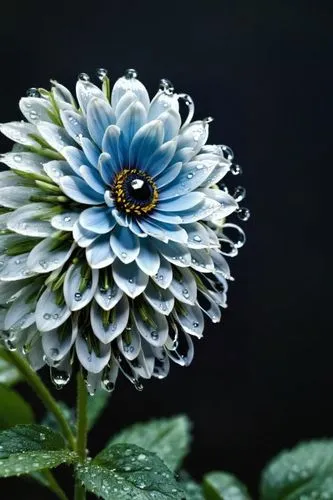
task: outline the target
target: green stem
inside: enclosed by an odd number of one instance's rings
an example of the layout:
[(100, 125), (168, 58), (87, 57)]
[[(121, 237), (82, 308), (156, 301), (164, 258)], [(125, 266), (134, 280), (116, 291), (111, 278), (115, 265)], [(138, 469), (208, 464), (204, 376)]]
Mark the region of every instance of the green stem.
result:
[(50, 489), (55, 493), (60, 500), (69, 500), (67, 496), (63, 490), (50, 470), (49, 471), (48, 469), (43, 471), (43, 474), (47, 481)]
[(30, 386), (43, 403), (47, 410), (49, 410), (55, 417), (71, 449), (75, 451), (76, 447), (76, 443), (75, 438), (68, 423), (63, 414), (56, 401), (53, 397), (48, 389), (44, 384), (39, 377), (33, 370), (27, 361), (21, 356), (15, 352), (8, 350), (7, 355), (10, 360), (22, 374)]
[[(87, 422), (87, 400), (88, 398), (87, 389), (81, 372), (79, 372), (77, 376), (77, 431), (76, 450), (79, 457), (80, 464), (86, 460), (87, 436), (88, 429)], [(86, 492), (84, 487), (78, 479), (75, 484), (75, 500), (86, 500)]]

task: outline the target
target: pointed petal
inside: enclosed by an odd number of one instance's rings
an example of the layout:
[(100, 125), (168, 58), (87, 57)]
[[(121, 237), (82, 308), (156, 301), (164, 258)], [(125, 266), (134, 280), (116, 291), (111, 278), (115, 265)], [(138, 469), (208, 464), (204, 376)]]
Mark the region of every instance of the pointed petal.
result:
[(61, 153), (67, 161), (70, 166), (73, 170), (73, 171), (79, 175), (80, 175), (79, 170), (79, 168), (83, 165), (87, 164), (87, 159), (83, 151), (73, 146), (68, 146), (63, 149), (62, 149)]
[(144, 273), (140, 270), (135, 262), (131, 262), (130, 264), (124, 264), (118, 259), (113, 263), (112, 270), (114, 279), (116, 283), (129, 297), (134, 298), (141, 294), (146, 287), (149, 279), (149, 276)]
[(105, 234), (111, 231), (115, 226), (116, 222), (113, 216), (110, 209), (103, 206), (101, 207), (92, 207), (84, 210), (81, 214), (79, 220), (81, 226), (86, 229), (89, 230), (93, 229), (93, 232), (100, 234)]
[(121, 335), (117, 336), (117, 345), (120, 351), (126, 359), (131, 361), (135, 359), (138, 355), (141, 349), (141, 338), (140, 334), (133, 324), (130, 329), (126, 329), (126, 331)]
[(87, 230), (80, 225), (79, 221), (78, 221), (74, 224), (73, 229), (73, 237), (80, 247), (84, 248), (89, 246), (90, 245), (95, 241), (98, 236), (98, 234), (92, 231)]
[(148, 120), (151, 120), (159, 118), (159, 116), (167, 110), (172, 109), (178, 112), (179, 110), (179, 106), (178, 99), (176, 94), (168, 94), (160, 90), (154, 97), (151, 102), (148, 114)]
[(144, 85), (136, 78), (132, 78), (120, 77), (115, 83), (112, 90), (111, 101), (112, 106), (115, 110), (120, 100), (127, 91), (133, 92), (146, 110), (148, 110), (150, 101), (148, 93)]
[(60, 127), (52, 123), (40, 122), (37, 126), (39, 133), (46, 142), (54, 149), (60, 153), (64, 147), (73, 145), (75, 144), (73, 140), (63, 127)]
[(109, 284), (108, 288), (105, 288), (105, 285), (102, 280), (102, 274), (100, 274), (100, 281), (95, 293), (94, 297), (96, 301), (103, 310), (108, 311), (115, 307), (116, 305), (123, 296), (123, 292), (113, 281)]
[(171, 241), (167, 244), (160, 241), (156, 240), (155, 244), (159, 252), (169, 261), (173, 264), (182, 267), (187, 267), (191, 265), (191, 255), (187, 247), (179, 243), (173, 242)]
[(8, 282), (25, 279), (36, 275), (27, 265), (27, 260), (30, 253), (24, 253), (19, 255), (11, 257), (7, 257), (5, 260), (2, 255), (0, 262), (0, 280), (3, 281)]
[(174, 276), (169, 288), (170, 292), (181, 302), (193, 305), (195, 304), (197, 297), (197, 287), (195, 279), (193, 273), (189, 269), (185, 268), (177, 268), (177, 273), (174, 272)]
[(111, 348), (110, 344), (104, 344), (98, 341), (98, 346), (96, 351), (88, 346), (86, 339), (84, 338), (82, 334), (79, 334), (76, 340), (75, 344), (77, 356), (81, 364), (88, 372), (93, 373), (100, 373), (105, 367), (108, 363), (111, 355)]
[(168, 336), (168, 323), (164, 315), (157, 312), (152, 308), (146, 305), (149, 311), (149, 317), (143, 317), (141, 313), (137, 307), (134, 307), (133, 314), (133, 318), (136, 326), (138, 330), (144, 339), (150, 344), (154, 346), (162, 346), (165, 342)]
[(101, 269), (106, 267), (113, 263), (116, 257), (113, 252), (110, 245), (110, 239), (109, 234), (105, 234), (100, 236), (96, 239), (87, 247), (86, 251), (86, 255), (87, 261), (91, 268), (96, 269)]
[(67, 211), (60, 214), (53, 217), (52, 216), (51, 223), (52, 227), (58, 230), (65, 231), (72, 231), (74, 226), (78, 219), (80, 214), (79, 212), (71, 211)]
[(50, 116), (50, 112), (52, 111), (52, 107), (50, 103), (47, 99), (35, 97), (25, 97), (20, 99), (19, 104), (20, 109), (22, 113), (29, 122), (33, 124), (37, 124), (41, 121), (52, 122), (52, 118)]
[(123, 134), (123, 139), (121, 147), (121, 155), (122, 159), (126, 164), (129, 160), (129, 154), (130, 146), (132, 142), (133, 138), (138, 130), (143, 126), (146, 121), (146, 111), (143, 105), (139, 102), (135, 102), (127, 108), (122, 114), (119, 118), (117, 122), (117, 126), (122, 130)]
[(26, 152), (10, 152), (0, 156), (0, 162), (5, 164), (10, 168), (23, 172), (41, 174), (43, 171), (43, 165), (47, 159), (40, 155), (34, 153)]
[(90, 100), (87, 109), (87, 123), (90, 134), (92, 138), (99, 147), (101, 147), (103, 138), (105, 131), (109, 125), (115, 124), (116, 118), (113, 110), (110, 105), (105, 99), (98, 98), (94, 98)]
[(31, 124), (24, 122), (10, 122), (6, 123), (0, 124), (0, 132), (13, 141), (17, 143), (21, 144), (25, 146), (38, 146), (38, 143), (30, 135), (37, 135), (37, 130), (35, 126)]
[(66, 241), (58, 247), (54, 248), (55, 241), (52, 237), (48, 237), (36, 245), (31, 251), (28, 258), (27, 263), (28, 266), (32, 271), (40, 273), (48, 273), (62, 266), (69, 258), (74, 249), (75, 245), (69, 241)]
[(209, 273), (214, 271), (214, 263), (211, 256), (210, 251), (206, 249), (201, 249), (199, 250), (195, 249), (191, 249), (191, 267), (197, 271), (204, 273)]
[(145, 171), (147, 172), (154, 178), (163, 172), (169, 164), (174, 156), (177, 145), (177, 140), (172, 140), (167, 142), (166, 142), (159, 147), (153, 154), (148, 161), (144, 167)]
[[(86, 137), (82, 137), (81, 141), (81, 145), (83, 152), (91, 166), (97, 168), (99, 156), (100, 156), (100, 149), (95, 145), (96, 144)], [(83, 164), (87, 164), (87, 162), (83, 162)]]
[(57, 328), (61, 325), (70, 317), (71, 313), (68, 307), (65, 303), (58, 305), (57, 301), (57, 297), (55, 293), (48, 287), (43, 293), (39, 299), (37, 303), (35, 315), (36, 315), (36, 324), (39, 331), (44, 332), (53, 330)]
[(66, 131), (69, 135), (71, 137), (80, 145), (81, 143), (81, 138), (89, 136), (89, 132), (88, 132), (86, 120), (83, 116), (72, 109), (67, 109), (60, 112), (61, 118)]
[(104, 182), (100, 174), (96, 168), (90, 166), (86, 166), (84, 165), (79, 168), (82, 179), (88, 184), (89, 188), (90, 187), (95, 191), (98, 193), (102, 194), (104, 197), (104, 194), (106, 187)]
[(48, 221), (43, 221), (38, 219), (51, 207), (48, 203), (31, 203), (21, 207), (10, 213), (7, 224), (8, 229), (20, 234), (33, 237), (49, 237), (54, 231), (54, 230)]
[(201, 339), (204, 328), (204, 317), (202, 312), (199, 306), (193, 306), (185, 304), (182, 304), (182, 312), (176, 312), (176, 317), (182, 328), (185, 332), (195, 336)]
[(131, 143), (129, 157), (130, 166), (138, 166), (145, 165), (156, 151), (162, 144), (164, 135), (163, 126), (160, 121), (156, 120), (157, 121), (152, 121), (142, 126), (135, 134)]
[(173, 273), (171, 264), (167, 260), (162, 257), (161, 256), (160, 262), (160, 266), (156, 274), (157, 275), (152, 276), (153, 281), (160, 287), (164, 289), (167, 289), (170, 285), (172, 281), (173, 277)]
[(0, 206), (11, 208), (18, 208), (30, 202), (32, 197), (41, 195), (45, 194), (40, 189), (32, 187), (18, 186), (15, 189), (11, 186), (0, 188)]
[(76, 87), (76, 93), (80, 108), (84, 115), (86, 114), (88, 105), (91, 100), (96, 97), (106, 101), (106, 98), (102, 90), (92, 83), (90, 81), (78, 80)]
[(109, 321), (106, 325), (103, 321), (103, 317), (105, 317), (105, 312), (95, 301), (91, 308), (91, 314), (90, 316), (92, 329), (96, 337), (104, 344), (109, 343), (117, 337), (123, 332), (127, 325), (129, 317), (129, 304), (126, 295), (123, 295), (119, 302), (114, 306), (109, 315)]
[(76, 339), (78, 331), (77, 321), (73, 321), (66, 324), (66, 328), (62, 329), (56, 329), (45, 332), (42, 336), (42, 343), (43, 349), (45, 354), (48, 359), (54, 362), (58, 362), (62, 360), (69, 352)]
[(205, 194), (195, 191), (184, 195), (177, 198), (158, 202), (158, 210), (163, 211), (170, 212), (174, 212), (187, 210), (193, 208), (205, 199)]
[(151, 280), (143, 293), (143, 294), (148, 303), (152, 306), (154, 310), (164, 315), (169, 315), (173, 309), (175, 301), (174, 297), (171, 292), (171, 290), (164, 290), (156, 285)]
[(60, 184), (61, 188), (66, 195), (73, 200), (83, 204), (93, 205), (98, 204), (104, 203), (104, 199), (103, 195), (97, 192), (87, 185), (85, 181), (77, 177), (73, 176), (65, 176), (60, 179)]
[(63, 287), (63, 293), (67, 305), (71, 311), (76, 311), (81, 309), (91, 302), (95, 292), (98, 282), (99, 271), (94, 268), (91, 272), (89, 280), (85, 280), (82, 288), (83, 276), (85, 272), (85, 265), (78, 263), (80, 264), (73, 264), (67, 269)]
[(181, 170), (183, 165), (180, 161), (176, 163), (172, 163), (172, 165), (170, 165), (160, 174), (154, 180), (159, 190), (171, 182), (177, 177)]
[(115, 125), (110, 125), (106, 130), (103, 138), (102, 145), (102, 150), (110, 156), (110, 160), (112, 167), (115, 173), (119, 172), (121, 169), (122, 158), (119, 151), (120, 137), (123, 135), (119, 127)]
[(57, 184), (59, 184), (60, 180), (60, 178), (66, 175), (73, 175), (74, 173), (73, 169), (72, 169), (66, 161), (53, 160), (44, 164), (44, 169), (45, 173), (49, 176), (51, 180)]
[(150, 238), (146, 238), (140, 242), (140, 252), (136, 258), (136, 262), (140, 269), (146, 274), (150, 276), (154, 276), (157, 272), (160, 266), (160, 258), (159, 254), (154, 247), (154, 245)]
[(122, 227), (118, 226), (112, 231), (110, 239), (111, 248), (116, 255), (123, 263), (127, 264), (134, 261), (138, 255), (140, 251), (140, 244), (138, 238), (127, 228)]

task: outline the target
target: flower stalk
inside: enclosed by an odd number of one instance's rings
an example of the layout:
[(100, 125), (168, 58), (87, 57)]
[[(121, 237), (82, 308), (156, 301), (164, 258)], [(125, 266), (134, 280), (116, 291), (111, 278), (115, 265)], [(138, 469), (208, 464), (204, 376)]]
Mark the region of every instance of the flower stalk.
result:
[[(88, 429), (87, 420), (87, 399), (88, 395), (84, 380), (81, 371), (79, 371), (77, 377), (77, 431), (76, 450), (81, 464), (85, 461), (87, 452), (86, 450), (87, 446), (87, 433)], [(75, 489), (75, 500), (85, 500), (86, 496), (85, 489), (79, 480), (76, 480)]]

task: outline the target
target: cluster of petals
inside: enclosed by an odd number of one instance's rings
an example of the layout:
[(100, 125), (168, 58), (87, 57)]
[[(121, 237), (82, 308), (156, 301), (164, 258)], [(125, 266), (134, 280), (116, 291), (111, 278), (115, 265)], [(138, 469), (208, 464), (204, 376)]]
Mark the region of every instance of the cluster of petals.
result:
[[(193, 358), (193, 337), (201, 338), (204, 328), (204, 314), (217, 323), (221, 317), (221, 308), (226, 306), (227, 281), (231, 276), (220, 241), (229, 242), (234, 253), (243, 241), (233, 244), (224, 231), (233, 226), (243, 236), (242, 232), (236, 225), (226, 222), (226, 218), (238, 209), (237, 199), (217, 185), (230, 170), (232, 163), (221, 146), (207, 144), (210, 119), (192, 121), (194, 106), (188, 95), (176, 93), (166, 80), (152, 99), (134, 71), (130, 71), (116, 81), (111, 91), (106, 73), (102, 74), (103, 87), (95, 86), (84, 73), (76, 83), (76, 99), (67, 88), (53, 80), (50, 92), (39, 88), (18, 103), (26, 121), (5, 123), (0, 126), (1, 132), (16, 143), (12, 151), (2, 155), (1, 160), (8, 168), (0, 173), (0, 322), (1, 341), (10, 349), (16, 349), (23, 353), (35, 369), (49, 364), (54, 383), (62, 387), (69, 379), (76, 358), (85, 371), (89, 390), (93, 393), (101, 383), (108, 391), (113, 389), (119, 370), (140, 389), (140, 378), (164, 377), (168, 374), (171, 360), (187, 366)], [(183, 119), (179, 108), (182, 100), (188, 115)]]

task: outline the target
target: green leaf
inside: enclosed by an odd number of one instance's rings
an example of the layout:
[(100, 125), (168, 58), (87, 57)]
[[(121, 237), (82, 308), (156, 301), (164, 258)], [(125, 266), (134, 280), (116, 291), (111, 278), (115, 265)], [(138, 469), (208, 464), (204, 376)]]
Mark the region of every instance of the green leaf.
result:
[(188, 480), (184, 481), (181, 481), (180, 484), (185, 494), (186, 498), (186, 500), (205, 500), (203, 494), (201, 486), (192, 480)]
[(174, 418), (155, 420), (145, 423), (138, 423), (122, 431), (111, 439), (109, 446), (118, 443), (124, 443), (135, 444), (149, 451), (154, 452), (160, 457), (171, 470), (177, 470), (188, 451), (191, 438), (190, 433), (191, 425), (189, 419), (185, 416), (178, 416)]
[(17, 475), (26, 474), (43, 469), (56, 467), (62, 463), (70, 463), (76, 461), (76, 454), (66, 449), (63, 437), (59, 434), (43, 426), (34, 424), (32, 425), (20, 425), (0, 432), (0, 477), (19, 476)]
[(250, 497), (245, 486), (234, 476), (231, 474), (223, 472), (211, 472), (204, 477), (203, 486), (204, 493), (207, 500), (250, 500)]
[(318, 440), (300, 444), (291, 450), (282, 452), (269, 463), (263, 471), (261, 483), (261, 497), (265, 500), (294, 500), (302, 498), (324, 498), (328, 500), (333, 499), (333, 440)]
[(34, 421), (34, 417), (33, 412), (31, 408), (19, 394), (10, 388), (0, 384), (0, 429), (6, 429), (12, 426), (20, 424), (29, 424)]
[[(62, 401), (57, 401), (57, 403), (63, 414), (63, 415), (68, 422), (75, 435), (76, 430), (75, 415), (75, 411), (67, 406), (67, 404)], [(52, 430), (59, 431), (59, 424), (57, 420), (52, 413), (48, 412), (43, 419), (41, 423), (47, 427), (51, 428)]]
[(22, 379), (21, 375), (17, 369), (13, 366), (11, 364), (7, 357), (7, 353), (4, 349), (0, 348), (0, 383), (9, 386), (13, 385)]
[(87, 490), (106, 500), (185, 500), (184, 493), (175, 480), (173, 474), (156, 454), (147, 451), (135, 445), (121, 444), (117, 444), (104, 450), (92, 461), (78, 466), (77, 471), (78, 478), (83, 482)]
[(91, 429), (97, 421), (100, 416), (107, 405), (110, 395), (107, 391), (103, 390), (98, 390), (94, 396), (88, 396), (87, 414), (88, 424), (88, 429)]

